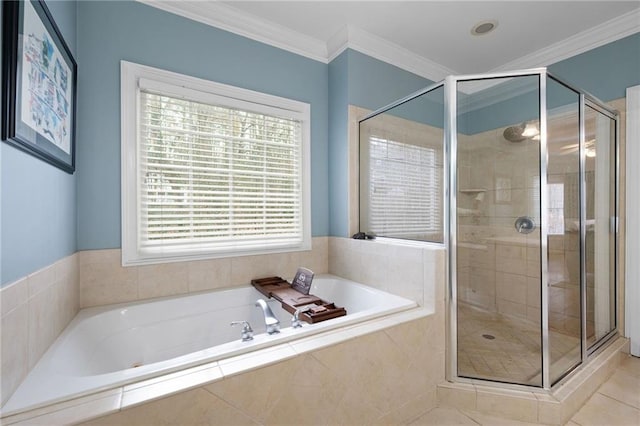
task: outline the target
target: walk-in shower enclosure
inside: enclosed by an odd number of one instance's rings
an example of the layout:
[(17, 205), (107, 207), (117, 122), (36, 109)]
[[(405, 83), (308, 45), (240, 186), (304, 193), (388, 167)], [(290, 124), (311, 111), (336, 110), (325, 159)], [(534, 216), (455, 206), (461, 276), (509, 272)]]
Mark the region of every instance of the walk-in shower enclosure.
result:
[(457, 380), (477, 379), (550, 389), (617, 332), (617, 290), (616, 286), (618, 131), (618, 114), (592, 96), (550, 74), (545, 68), (538, 69), (481, 75), (452, 76), (374, 113), (360, 121), (360, 231), (380, 236), (445, 243), (449, 250), (448, 316), (449, 378)]

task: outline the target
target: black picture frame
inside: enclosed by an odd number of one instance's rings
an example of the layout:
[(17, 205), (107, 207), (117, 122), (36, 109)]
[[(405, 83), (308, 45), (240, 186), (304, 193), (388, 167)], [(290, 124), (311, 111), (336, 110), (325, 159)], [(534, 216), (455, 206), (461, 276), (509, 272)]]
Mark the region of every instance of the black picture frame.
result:
[(10, 1), (3, 1), (2, 82), (2, 138), (4, 142), (47, 162), (71, 174), (75, 171), (77, 65), (46, 4), (42, 0)]

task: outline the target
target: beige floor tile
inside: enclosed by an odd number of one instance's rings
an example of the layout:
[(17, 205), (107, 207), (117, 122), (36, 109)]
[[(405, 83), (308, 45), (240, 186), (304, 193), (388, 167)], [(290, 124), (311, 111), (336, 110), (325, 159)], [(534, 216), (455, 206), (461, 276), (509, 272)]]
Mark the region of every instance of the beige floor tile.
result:
[(640, 425), (640, 410), (627, 405), (599, 393), (595, 393), (587, 402), (573, 417), (572, 421), (582, 426), (613, 426), (617, 425), (626, 426), (635, 426)]
[(631, 406), (640, 409), (640, 378), (630, 374), (626, 371), (622, 370), (617, 370), (612, 377), (599, 388), (598, 392)]
[(477, 423), (457, 409), (445, 408), (434, 408), (409, 424), (414, 426), (429, 425), (477, 425)]
[(477, 423), (484, 426), (540, 426), (536, 423), (531, 423), (519, 421), (515, 420), (496, 417), (482, 413), (474, 411), (463, 411), (462, 412)]
[(622, 360), (620, 364), (619, 369), (624, 371), (637, 377), (640, 377), (640, 358), (629, 355)]

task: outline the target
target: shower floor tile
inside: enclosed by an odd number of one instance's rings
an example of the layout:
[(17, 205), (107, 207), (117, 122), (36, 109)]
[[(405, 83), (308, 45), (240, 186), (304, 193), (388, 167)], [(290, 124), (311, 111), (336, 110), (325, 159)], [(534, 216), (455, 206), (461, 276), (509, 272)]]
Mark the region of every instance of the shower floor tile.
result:
[[(458, 304), (458, 376), (508, 382), (535, 385), (541, 385), (541, 334), (539, 326), (530, 322), (492, 312), (488, 312), (465, 304)], [(579, 358), (580, 344), (579, 338), (551, 330), (550, 332), (552, 371), (563, 371), (572, 366), (574, 361)]]

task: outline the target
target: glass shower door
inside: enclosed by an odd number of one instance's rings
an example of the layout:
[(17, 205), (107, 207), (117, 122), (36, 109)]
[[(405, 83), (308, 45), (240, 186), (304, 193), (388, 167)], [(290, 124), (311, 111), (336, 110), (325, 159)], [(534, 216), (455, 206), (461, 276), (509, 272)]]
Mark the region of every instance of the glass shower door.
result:
[(458, 376), (527, 385), (542, 386), (542, 373), (540, 219), (540, 132), (539, 75), (525, 75), (516, 77), (461, 81), (457, 83), (456, 139), (455, 208), (455, 232), (456, 320), (457, 334), (456, 351)]
[(547, 276), (548, 304), (549, 371), (551, 384), (554, 383), (582, 362), (582, 329), (581, 325), (582, 309), (582, 297), (580, 251), (580, 220), (581, 214), (580, 175), (580, 96), (578, 92), (551, 78), (547, 78), (547, 135), (548, 159), (547, 172), (548, 216), (547, 246), (548, 272)]
[(616, 281), (615, 241), (616, 225), (615, 221), (616, 189), (615, 163), (616, 159), (616, 122), (611, 116), (589, 102), (585, 107), (585, 167), (586, 213), (585, 233), (586, 245), (585, 255), (586, 271), (586, 331), (588, 348), (592, 348), (603, 338), (616, 329), (615, 285)]

